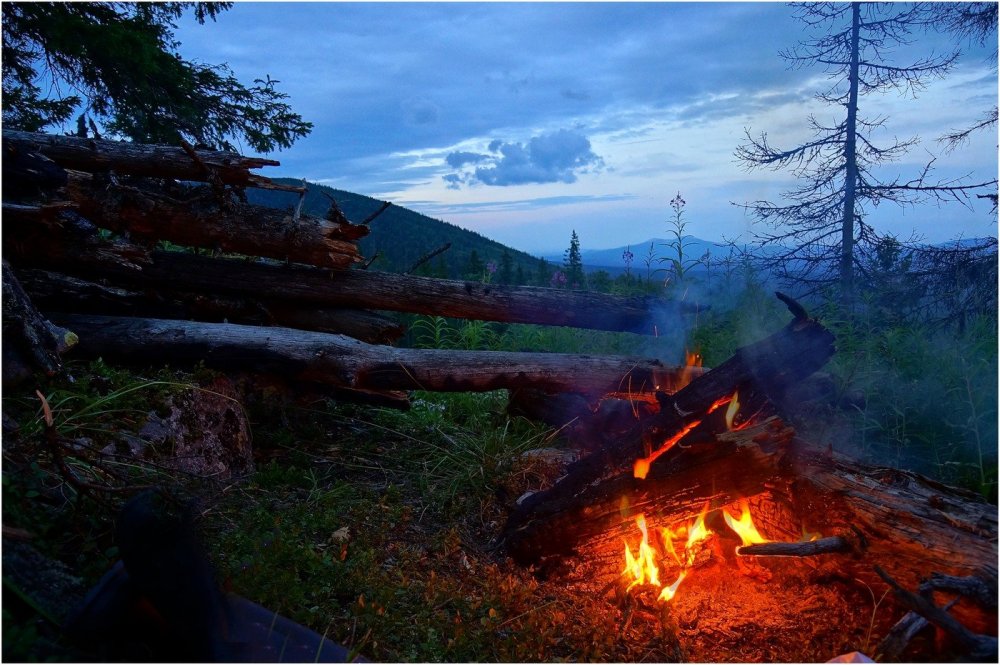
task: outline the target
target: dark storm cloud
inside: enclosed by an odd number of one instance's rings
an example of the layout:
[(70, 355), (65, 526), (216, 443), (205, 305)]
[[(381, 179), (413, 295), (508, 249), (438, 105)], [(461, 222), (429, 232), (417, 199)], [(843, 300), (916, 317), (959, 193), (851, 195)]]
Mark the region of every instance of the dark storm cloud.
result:
[(492, 186), (505, 186), (535, 183), (575, 182), (579, 173), (603, 167), (603, 160), (592, 151), (590, 140), (585, 136), (572, 130), (563, 129), (533, 137), (526, 143), (495, 140), (488, 145), (489, 154), (462, 153), (456, 152), (447, 156), (446, 161), (454, 167), (472, 161), (471, 156), (478, 161), (489, 160), (492, 164), (478, 167), (468, 174), (450, 174), (444, 178), (450, 187), (456, 188), (461, 184), (481, 183)]

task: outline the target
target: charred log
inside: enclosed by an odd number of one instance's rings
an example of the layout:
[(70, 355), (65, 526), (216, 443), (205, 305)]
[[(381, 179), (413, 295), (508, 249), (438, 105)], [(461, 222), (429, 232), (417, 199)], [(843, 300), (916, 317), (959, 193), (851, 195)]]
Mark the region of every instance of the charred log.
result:
[[(510, 528), (517, 528), (517, 520), (531, 520), (530, 509), (559, 496), (571, 496), (605, 476), (629, 469), (638, 458), (647, 458), (667, 441), (680, 435), (688, 436), (714, 408), (724, 403), (736, 392), (763, 392), (776, 402), (780, 402), (788, 388), (821, 367), (834, 352), (833, 335), (815, 320), (797, 318), (780, 331), (763, 340), (740, 349), (730, 358), (717, 367), (692, 380), (688, 385), (672, 395), (659, 394), (660, 408), (654, 415), (637, 420), (628, 434), (606, 442), (602, 449), (570, 466), (566, 476), (552, 488), (533, 496)], [(681, 438), (680, 444), (684, 446), (689, 439)]]
[(850, 542), (842, 536), (831, 536), (813, 541), (801, 542), (774, 542), (749, 545), (737, 548), (737, 554), (744, 556), (781, 556), (800, 557), (834, 553), (846, 553), (852, 550)]

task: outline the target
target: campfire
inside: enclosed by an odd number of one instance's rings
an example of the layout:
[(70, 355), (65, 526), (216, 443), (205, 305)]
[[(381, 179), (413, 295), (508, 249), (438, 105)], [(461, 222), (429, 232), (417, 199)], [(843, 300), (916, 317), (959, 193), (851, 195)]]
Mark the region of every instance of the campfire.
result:
[[(571, 465), (553, 486), (521, 498), (504, 531), (506, 549), (516, 561), (603, 598), (622, 618), (622, 630), (636, 630), (637, 617), (645, 617), (670, 659), (716, 659), (702, 628), (708, 624), (734, 643), (729, 653), (743, 653), (739, 660), (824, 660), (855, 649), (882, 660), (902, 659), (913, 649), (939, 657), (990, 659), (996, 650), (996, 542), (982, 537), (995, 529), (996, 511), (991, 506), (948, 487), (949, 498), (935, 482), (898, 470), (864, 467), (834, 453), (829, 447), (803, 441), (781, 416), (798, 383), (824, 365), (834, 352), (833, 336), (791, 299), (779, 294), (795, 317), (782, 331), (745, 348), (713, 370), (702, 370), (694, 353), (674, 384), (648, 395), (611, 395), (604, 399), (627, 402), (633, 423), (623, 431), (607, 432), (589, 455)], [(931, 625), (938, 632), (930, 646), (921, 643), (918, 634)], [(778, 645), (798, 639), (804, 642), (785, 652)]]

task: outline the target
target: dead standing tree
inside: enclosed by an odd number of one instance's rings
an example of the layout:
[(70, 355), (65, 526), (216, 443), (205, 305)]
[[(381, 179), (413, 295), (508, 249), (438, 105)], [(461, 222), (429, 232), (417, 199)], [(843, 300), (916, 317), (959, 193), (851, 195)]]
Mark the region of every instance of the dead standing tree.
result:
[(885, 118), (859, 116), (860, 100), (870, 94), (888, 90), (910, 93), (920, 90), (928, 79), (942, 76), (953, 66), (958, 53), (927, 58), (901, 66), (886, 61), (884, 55), (896, 46), (909, 44), (911, 31), (935, 23), (934, 7), (853, 2), (848, 4), (826, 3), (801, 4), (797, 16), (810, 28), (826, 31), (820, 36), (804, 42), (781, 55), (795, 66), (822, 65), (833, 82), (829, 89), (816, 95), (821, 102), (845, 109), (844, 119), (828, 127), (811, 116), (808, 121), (814, 138), (790, 149), (772, 147), (765, 133), (756, 138), (747, 130), (747, 141), (737, 149), (736, 156), (750, 168), (788, 169), (801, 183), (784, 194), (785, 204), (757, 201), (742, 205), (753, 215), (776, 230), (757, 237), (758, 245), (789, 248), (761, 260), (786, 275), (815, 287), (838, 281), (843, 303), (850, 306), (856, 294), (855, 274), (861, 267), (859, 250), (870, 251), (886, 237), (865, 220), (870, 207), (886, 202), (909, 206), (925, 200), (968, 204), (972, 192), (996, 185), (997, 179), (973, 184), (954, 180), (932, 180), (933, 160), (917, 175), (886, 180), (875, 173), (878, 168), (901, 158), (918, 140), (914, 138), (880, 146), (873, 136), (885, 123)]

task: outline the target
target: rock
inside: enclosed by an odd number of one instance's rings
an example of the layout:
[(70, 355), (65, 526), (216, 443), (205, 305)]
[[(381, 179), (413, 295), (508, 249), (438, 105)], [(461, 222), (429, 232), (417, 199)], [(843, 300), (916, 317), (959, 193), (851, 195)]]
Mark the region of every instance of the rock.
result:
[(169, 398), (166, 404), (166, 416), (151, 412), (138, 435), (124, 434), (116, 444), (105, 449), (109, 453), (129, 454), (156, 462), (160, 465), (198, 476), (225, 480), (246, 475), (253, 471), (253, 462), (250, 427), (236, 391), (228, 379), (220, 378), (205, 388), (194, 388)]

